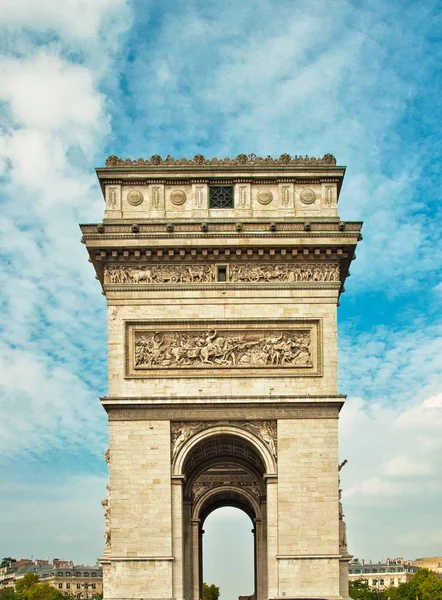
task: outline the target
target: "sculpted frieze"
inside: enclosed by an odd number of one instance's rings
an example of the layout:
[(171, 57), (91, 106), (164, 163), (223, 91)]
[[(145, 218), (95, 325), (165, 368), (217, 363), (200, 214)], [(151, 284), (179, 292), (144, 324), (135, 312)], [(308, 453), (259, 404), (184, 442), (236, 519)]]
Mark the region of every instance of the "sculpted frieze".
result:
[(106, 266), (104, 274), (104, 282), (108, 284), (159, 284), (182, 283), (213, 283), (216, 279), (216, 265), (150, 265), (145, 267), (125, 266)]
[[(293, 263), (273, 263), (231, 264), (227, 265), (226, 282), (239, 284), (246, 283), (285, 283), (308, 282), (340, 282), (339, 263), (309, 263), (295, 262)], [(216, 264), (196, 265), (185, 264), (175, 265), (156, 265), (140, 266), (126, 265), (106, 266), (104, 272), (104, 284), (196, 284), (213, 283), (217, 281), (217, 268)]]
[(338, 282), (339, 280), (339, 267), (338, 263), (287, 263), (285, 264), (263, 264), (231, 265), (229, 268), (229, 279), (231, 283), (260, 282)]
[(311, 336), (309, 330), (274, 330), (269, 332), (265, 330), (250, 331), (246, 330), (236, 330), (232, 332), (208, 329), (191, 331), (159, 331), (147, 332), (139, 331), (135, 332), (134, 355), (134, 365), (137, 369), (190, 367), (198, 369), (221, 367), (232, 369), (247, 367), (273, 367), (287, 368), (306, 367), (310, 368), (314, 365), (312, 359)]

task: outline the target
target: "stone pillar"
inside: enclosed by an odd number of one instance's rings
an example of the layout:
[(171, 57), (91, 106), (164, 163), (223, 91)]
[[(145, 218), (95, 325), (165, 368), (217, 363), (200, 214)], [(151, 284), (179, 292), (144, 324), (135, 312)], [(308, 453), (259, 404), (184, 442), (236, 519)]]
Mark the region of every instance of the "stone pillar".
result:
[(184, 597), (183, 566), (183, 511), (182, 490), (183, 476), (174, 476), (172, 480), (172, 550), (174, 559), (172, 572), (173, 580), (173, 595), (175, 599), (180, 600)]
[(199, 570), (200, 566), (200, 522), (197, 518), (191, 521), (192, 535), (192, 600), (199, 600), (200, 576)]
[(192, 517), (192, 507), (191, 500), (186, 498), (183, 503), (183, 581), (183, 593), (186, 600), (192, 600), (192, 592), (191, 594), (193, 580), (192, 575), (192, 523), (191, 525)]
[(263, 560), (265, 552), (263, 537), (263, 524), (261, 519), (255, 519), (255, 526), (254, 540), (255, 552), (255, 594), (256, 600), (263, 600), (265, 596), (263, 586), (264, 565)]
[(278, 500), (277, 477), (274, 475), (266, 475), (267, 485), (267, 572), (267, 583), (268, 587), (267, 594), (268, 598), (274, 598), (278, 597), (278, 567), (277, 563), (278, 545), (278, 520), (277, 516)]

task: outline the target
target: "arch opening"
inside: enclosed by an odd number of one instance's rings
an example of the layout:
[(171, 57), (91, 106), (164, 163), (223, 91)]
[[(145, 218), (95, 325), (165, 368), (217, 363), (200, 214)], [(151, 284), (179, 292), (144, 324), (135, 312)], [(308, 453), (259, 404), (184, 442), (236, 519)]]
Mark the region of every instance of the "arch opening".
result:
[[(265, 477), (269, 464), (269, 454), (263, 455), (259, 444), (235, 431), (214, 431), (206, 430), (199, 440), (189, 440), (187, 447), (177, 459), (181, 464), (185, 482), (183, 486), (183, 538), (186, 542), (185, 572), (191, 573), (188, 584), (188, 597), (197, 600), (202, 597), (202, 589), (204, 569), (203, 550), (203, 535), (207, 524), (217, 517), (210, 517), (220, 510), (240, 511), (248, 517), (249, 533), (252, 537), (253, 577), (253, 587), (246, 594), (254, 594), (256, 599), (260, 600), (265, 597), (266, 547), (266, 484)], [(229, 553), (223, 558), (228, 562)], [(219, 560), (224, 561), (220, 555)]]
[(223, 506), (215, 509), (207, 516), (204, 523), (203, 546), (203, 570), (202, 579), (209, 585), (213, 583), (220, 588), (220, 600), (228, 600), (242, 596), (248, 596), (253, 594), (255, 589), (255, 552), (254, 525), (252, 519), (239, 507)]

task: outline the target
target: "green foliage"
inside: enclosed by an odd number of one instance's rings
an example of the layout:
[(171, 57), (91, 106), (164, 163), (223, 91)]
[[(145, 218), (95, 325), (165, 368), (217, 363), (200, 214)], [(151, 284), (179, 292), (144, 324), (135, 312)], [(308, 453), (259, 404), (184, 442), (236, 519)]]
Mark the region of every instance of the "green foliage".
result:
[(17, 562), (15, 561), (17, 560), (11, 557), (6, 557), (2, 559), (0, 566), (0, 568), (8, 566), (11, 563)]
[(213, 584), (210, 585), (210, 586), (205, 583), (203, 583), (203, 600), (218, 600), (220, 593), (219, 587), (218, 587)]
[(438, 579), (435, 574), (427, 569), (420, 569), (409, 582), (401, 584), (396, 588), (389, 588), (386, 592), (386, 597), (392, 600), (423, 600), (442, 600), (442, 580)]
[(39, 575), (32, 573), (26, 573), (24, 577), (18, 580), (15, 588), (17, 593), (21, 594), (25, 592), (38, 583), (39, 579)]
[(0, 589), (0, 600), (16, 600), (16, 595), (14, 589), (11, 587), (8, 587)]
[(64, 594), (47, 583), (39, 584), (38, 582), (37, 584), (28, 589), (24, 594), (25, 600), (65, 600), (66, 596)]
[(378, 595), (378, 590), (374, 590), (369, 587), (362, 579), (358, 581), (352, 582), (349, 583), (349, 593), (350, 597), (354, 599), (365, 600), (385, 600), (389, 596), (384, 596), (383, 592), (380, 591)]

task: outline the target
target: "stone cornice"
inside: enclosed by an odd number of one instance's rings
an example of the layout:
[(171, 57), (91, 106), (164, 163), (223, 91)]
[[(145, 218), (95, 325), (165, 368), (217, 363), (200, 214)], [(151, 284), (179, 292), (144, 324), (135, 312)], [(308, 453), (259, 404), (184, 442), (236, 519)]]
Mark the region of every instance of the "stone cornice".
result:
[(260, 399), (228, 398), (205, 399), (199, 398), (194, 399), (178, 397), (172, 403), (169, 397), (159, 402), (159, 398), (119, 398), (109, 397), (101, 398), (102, 404), (108, 414), (108, 419), (112, 421), (125, 420), (153, 420), (188, 421), (196, 420), (219, 421), (249, 420), (252, 413), (254, 419), (260, 420), (279, 419), (337, 419), (345, 400), (345, 396), (327, 397), (313, 396), (300, 398), (296, 401), (284, 400), (278, 401), (268, 396)]

